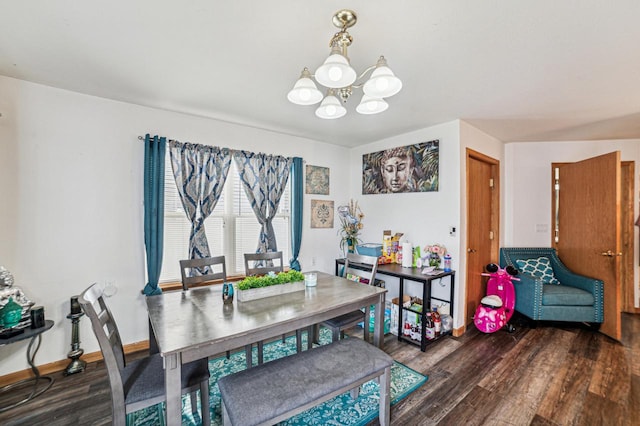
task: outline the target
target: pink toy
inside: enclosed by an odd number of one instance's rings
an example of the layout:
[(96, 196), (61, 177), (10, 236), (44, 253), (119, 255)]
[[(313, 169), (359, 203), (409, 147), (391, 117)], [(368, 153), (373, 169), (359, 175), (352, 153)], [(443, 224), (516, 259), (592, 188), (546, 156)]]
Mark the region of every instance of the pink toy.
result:
[(481, 301), (474, 316), (474, 323), (481, 332), (488, 333), (492, 333), (499, 330), (506, 325), (509, 332), (514, 331), (514, 327), (507, 323), (511, 318), (513, 314), (515, 305), (515, 291), (512, 280), (519, 280), (516, 276), (518, 272), (515, 268), (509, 265), (505, 270), (494, 264), (488, 264), (485, 269), (491, 273), (482, 273), (482, 275), (490, 277), (487, 284), (487, 295)]

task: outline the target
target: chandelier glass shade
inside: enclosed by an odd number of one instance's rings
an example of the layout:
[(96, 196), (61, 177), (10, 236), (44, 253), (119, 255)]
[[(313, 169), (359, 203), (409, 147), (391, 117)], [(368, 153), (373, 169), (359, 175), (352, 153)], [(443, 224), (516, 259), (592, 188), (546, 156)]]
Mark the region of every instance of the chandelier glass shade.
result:
[(325, 119), (332, 119), (339, 118), (345, 115), (347, 111), (345, 107), (341, 103), (335, 95), (334, 95), (332, 90), (330, 90), (327, 95), (322, 101), (320, 105), (316, 110), (315, 113), (317, 117)]
[[(290, 102), (299, 105), (312, 105), (322, 102), (315, 112), (317, 117), (325, 119), (332, 119), (339, 118), (345, 115), (347, 111), (342, 104), (347, 102), (354, 89), (362, 88), (364, 93), (356, 111), (362, 114), (375, 114), (385, 111), (389, 105), (384, 99), (398, 93), (402, 87), (401, 81), (388, 66), (385, 58), (381, 55), (375, 65), (368, 68), (359, 76), (351, 66), (347, 53), (347, 47), (352, 43), (352, 37), (346, 30), (357, 22), (356, 14), (350, 10), (340, 10), (333, 16), (333, 24), (342, 30), (335, 34), (330, 41), (331, 51), (330, 55), (316, 71), (314, 75), (305, 67), (296, 83), (287, 96)], [(313, 80), (328, 89), (325, 97), (317, 87)], [(363, 80), (369, 74), (368, 80)]]
[(309, 70), (306, 67), (301, 74), (301, 76), (287, 96), (290, 102), (300, 105), (312, 105), (321, 101), (324, 95), (317, 88), (311, 77)]

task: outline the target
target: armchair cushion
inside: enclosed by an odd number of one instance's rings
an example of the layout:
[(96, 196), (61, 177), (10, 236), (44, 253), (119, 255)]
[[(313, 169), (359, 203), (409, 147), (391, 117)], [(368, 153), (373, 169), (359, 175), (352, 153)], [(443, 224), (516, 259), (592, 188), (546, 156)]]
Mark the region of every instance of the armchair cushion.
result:
[(561, 284), (555, 277), (549, 258), (545, 256), (529, 259), (516, 259), (515, 262), (518, 269), (522, 272), (541, 280), (545, 283), (552, 284)]
[(592, 293), (573, 287), (561, 285), (548, 285), (543, 287), (542, 304), (546, 306), (590, 306), (594, 305), (594, 298)]

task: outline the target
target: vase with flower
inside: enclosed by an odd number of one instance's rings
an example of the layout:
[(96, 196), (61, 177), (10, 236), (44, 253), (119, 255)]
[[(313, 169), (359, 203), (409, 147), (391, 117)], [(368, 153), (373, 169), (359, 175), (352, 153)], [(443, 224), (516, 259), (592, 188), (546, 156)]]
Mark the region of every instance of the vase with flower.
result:
[(339, 206), (337, 209), (341, 224), (338, 233), (341, 237), (340, 242), (340, 248), (346, 257), (347, 252), (355, 253), (355, 246), (360, 242), (359, 235), (360, 231), (363, 227), (362, 221), (364, 216), (359, 206), (357, 201), (350, 200), (348, 205)]
[(439, 270), (442, 260), (442, 259), (447, 252), (446, 248), (443, 244), (435, 243), (437, 244), (427, 245), (424, 249), (427, 254), (426, 262), (431, 266)]

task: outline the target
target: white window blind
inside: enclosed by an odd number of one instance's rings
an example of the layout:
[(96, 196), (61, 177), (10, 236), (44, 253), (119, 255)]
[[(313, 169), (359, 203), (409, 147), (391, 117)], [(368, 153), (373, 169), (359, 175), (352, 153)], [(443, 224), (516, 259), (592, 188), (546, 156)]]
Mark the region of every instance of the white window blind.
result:
[[(212, 256), (225, 255), (228, 275), (244, 274), (244, 253), (254, 253), (257, 247), (260, 227), (242, 186), (233, 160), (223, 192), (213, 212), (205, 221), (205, 230)], [(165, 202), (163, 262), (160, 283), (181, 281), (179, 260), (189, 258), (189, 239), (191, 225), (184, 211), (176, 185), (170, 162), (170, 157), (167, 152), (165, 167)], [(278, 213), (273, 221), (278, 249), (283, 252), (283, 258), (286, 265), (290, 256), (290, 187), (289, 182), (279, 205)]]

